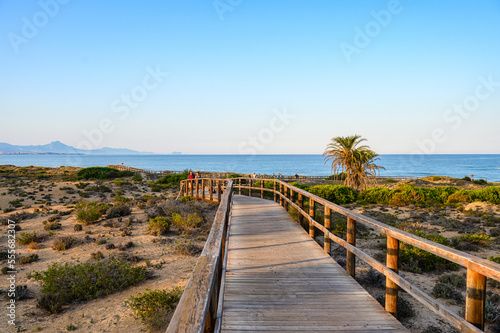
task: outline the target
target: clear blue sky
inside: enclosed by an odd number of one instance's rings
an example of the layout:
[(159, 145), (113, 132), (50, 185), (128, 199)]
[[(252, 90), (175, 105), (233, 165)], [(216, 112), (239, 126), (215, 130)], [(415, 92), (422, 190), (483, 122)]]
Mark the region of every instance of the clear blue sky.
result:
[[(500, 153), (500, 1), (346, 1), (322, 0), (274, 2), (259, 0), (175, 1), (167, 0), (135, 1), (59, 0), (26, 1), (2, 0), (0, 4), (0, 141), (15, 144), (43, 144), (57, 140), (82, 148), (119, 147), (158, 153), (177, 151), (185, 153), (322, 153), (331, 137), (357, 133), (367, 138), (370, 146), (379, 153)], [(284, 120), (276, 116), (277, 110), (294, 116)], [(453, 109), (454, 104), (465, 104), (470, 111)], [(154, 78), (148, 72), (167, 72)], [(85, 131), (92, 134), (93, 143), (84, 135)], [(125, 99), (132, 96), (127, 107)]]

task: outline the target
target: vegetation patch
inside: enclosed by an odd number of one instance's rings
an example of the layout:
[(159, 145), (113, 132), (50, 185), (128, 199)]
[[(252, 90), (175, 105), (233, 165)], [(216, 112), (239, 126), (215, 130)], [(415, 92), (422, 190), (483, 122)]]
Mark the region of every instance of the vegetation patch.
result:
[(106, 211), (108, 207), (106, 205), (102, 205), (94, 201), (89, 202), (81, 202), (76, 206), (77, 210), (76, 216), (78, 221), (84, 225), (88, 225), (93, 223), (97, 221)]
[(57, 263), (50, 265), (46, 271), (32, 273), (29, 277), (41, 283), (41, 296), (38, 301), (38, 305), (51, 313), (57, 313), (61, 311), (63, 306), (76, 301), (85, 301), (101, 297), (119, 291), (136, 284), (151, 276), (150, 272), (144, 267), (134, 267), (122, 260), (118, 260), (114, 258), (95, 262), (89, 262), (81, 264)]
[(187, 171), (182, 172), (184, 173), (166, 175), (162, 178), (157, 181), (156, 182), (157, 185), (163, 185), (163, 187), (173, 188), (181, 186), (179, 185), (182, 180), (186, 180), (188, 178), (189, 172)]
[(347, 186), (341, 185), (317, 185), (309, 188), (309, 192), (325, 199), (331, 202), (338, 204), (346, 204), (354, 202), (357, 198), (357, 194), (354, 190)]
[(167, 233), (170, 229), (170, 219), (164, 217), (159, 216), (154, 218), (149, 219), (148, 226), (148, 231), (151, 235), (160, 236)]
[(27, 256), (19, 258), (19, 263), (22, 264), (28, 264), (39, 260), (39, 256), (36, 254), (32, 254)]
[(165, 290), (154, 290), (146, 289), (146, 291), (135, 296), (131, 296), (126, 302), (134, 312), (135, 316), (141, 319), (141, 322), (147, 325), (152, 330), (163, 330), (166, 328), (181, 297), (183, 292), (179, 287), (178, 287), (168, 292)]
[(185, 231), (189, 231), (193, 229), (200, 223), (203, 221), (203, 218), (197, 215), (197, 213), (190, 214), (188, 213), (186, 219), (182, 218), (181, 214), (176, 213), (172, 213), (172, 223), (179, 228)]
[(122, 204), (117, 204), (109, 209), (106, 218), (111, 218), (127, 216), (131, 214), (131, 209), (129, 206)]
[(134, 173), (130, 171), (120, 171), (116, 169), (104, 167), (88, 167), (90, 168), (85, 168), (79, 171), (77, 174), (78, 179), (88, 179), (86, 180), (94, 179), (98, 179), (102, 180), (107, 179), (112, 179), (126, 177), (131, 177)]

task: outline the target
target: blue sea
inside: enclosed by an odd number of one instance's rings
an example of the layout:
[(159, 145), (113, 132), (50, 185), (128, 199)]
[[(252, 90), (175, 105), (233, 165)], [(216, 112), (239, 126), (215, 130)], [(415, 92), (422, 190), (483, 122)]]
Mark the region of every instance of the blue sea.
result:
[[(179, 171), (187, 169), (220, 172), (228, 171), (240, 173), (272, 174), (295, 175), (293, 174), (320, 176), (330, 174), (330, 165), (325, 165), (322, 155), (132, 155), (122, 156), (118, 155), (106, 156), (54, 155), (0, 155), (0, 165), (9, 164), (19, 166), (44, 166), (48, 167), (71, 166), (83, 167), (96, 166), (104, 166), (123, 163), (124, 165), (151, 170), (166, 170)], [(477, 179), (483, 178), (493, 182), (500, 182), (500, 155), (382, 155), (378, 164), (387, 168), (380, 173), (385, 176), (410, 176), (423, 177), (431, 175), (437, 175), (461, 178), (472, 175)]]

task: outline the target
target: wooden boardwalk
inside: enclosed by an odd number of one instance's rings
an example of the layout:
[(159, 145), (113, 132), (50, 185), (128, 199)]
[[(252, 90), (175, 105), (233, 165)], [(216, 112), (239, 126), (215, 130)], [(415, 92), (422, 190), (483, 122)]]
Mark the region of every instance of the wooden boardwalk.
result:
[(256, 198), (234, 195), (230, 232), (227, 271), (223, 305), (222, 332), (409, 332), (335, 262), (321, 248), (289, 215), (281, 206), (271, 201)]

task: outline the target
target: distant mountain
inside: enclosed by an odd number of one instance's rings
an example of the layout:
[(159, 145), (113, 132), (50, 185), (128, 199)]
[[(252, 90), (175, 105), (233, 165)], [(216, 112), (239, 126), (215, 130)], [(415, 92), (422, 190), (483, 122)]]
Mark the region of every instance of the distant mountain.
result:
[(55, 141), (45, 145), (31, 145), (25, 146), (13, 145), (6, 143), (0, 143), (0, 154), (61, 154), (66, 155), (70, 154), (87, 155), (152, 155), (155, 153), (147, 152), (141, 152), (128, 149), (118, 148), (112, 148), (104, 147), (99, 149), (89, 150), (78, 149), (64, 144), (59, 141)]

